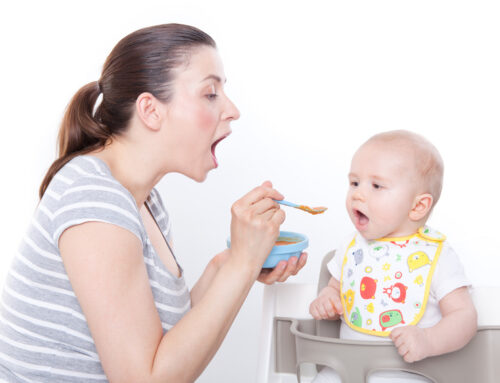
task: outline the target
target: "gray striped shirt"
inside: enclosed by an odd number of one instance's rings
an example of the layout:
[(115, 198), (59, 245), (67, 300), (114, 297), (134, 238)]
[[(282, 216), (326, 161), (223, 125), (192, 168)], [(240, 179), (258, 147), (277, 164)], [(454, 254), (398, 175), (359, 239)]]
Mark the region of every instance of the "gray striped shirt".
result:
[[(103, 382), (107, 381), (85, 318), (68, 278), (59, 252), (58, 241), (62, 232), (71, 226), (90, 221), (107, 222), (127, 229), (139, 238), (143, 246), (143, 256), (155, 302), (164, 331), (168, 331), (190, 308), (190, 295), (183, 276), (178, 278), (168, 271), (154, 250), (148, 238), (137, 207), (131, 194), (114, 178), (104, 162), (94, 156), (81, 156), (73, 159), (55, 175), (37, 208), (31, 223), (9, 270), (0, 303), (0, 382)], [(146, 202), (165, 239), (170, 241), (170, 222), (158, 192), (154, 188)]]

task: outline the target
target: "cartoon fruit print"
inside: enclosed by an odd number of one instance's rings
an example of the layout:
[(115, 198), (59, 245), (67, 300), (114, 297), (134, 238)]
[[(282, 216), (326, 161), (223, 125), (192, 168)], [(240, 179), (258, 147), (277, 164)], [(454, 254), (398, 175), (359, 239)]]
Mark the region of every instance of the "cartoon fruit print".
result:
[(360, 285), (360, 294), (363, 299), (374, 299), (375, 297), (375, 293), (377, 285), (377, 280), (366, 276), (362, 278)]
[(417, 251), (409, 256), (407, 260), (410, 273), (411, 272), (415, 270), (428, 264), (431, 264), (430, 260), (427, 254), (422, 251)]
[(344, 299), (346, 307), (348, 313), (350, 313), (352, 309), (352, 307), (354, 303), (355, 292), (351, 289), (348, 289), (344, 295)]
[(402, 314), (400, 310), (387, 310), (389, 311), (382, 312), (379, 317), (379, 322), (383, 332), (385, 329), (396, 325), (400, 323), (405, 323), (403, 319)]
[(361, 327), (362, 325), (362, 319), (360, 311), (358, 307), (356, 307), (354, 312), (351, 315), (350, 321), (354, 326)]
[(406, 294), (407, 286), (403, 285), (403, 284), (398, 282), (391, 286), (387, 288), (383, 288), (383, 293), (388, 295), (394, 302), (399, 303), (405, 303)]

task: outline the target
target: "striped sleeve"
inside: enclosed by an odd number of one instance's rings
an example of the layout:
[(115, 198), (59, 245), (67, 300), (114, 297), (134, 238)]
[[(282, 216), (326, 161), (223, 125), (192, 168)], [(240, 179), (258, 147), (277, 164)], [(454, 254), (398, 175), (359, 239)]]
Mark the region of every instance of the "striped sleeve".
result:
[(103, 222), (113, 224), (121, 227), (131, 232), (139, 238), (143, 243), (143, 238), (141, 220), (135, 201), (130, 193), (120, 184), (88, 177), (81, 177), (69, 186), (61, 196), (56, 210), (52, 212), (53, 241), (58, 247), (58, 242), (61, 235), (67, 228), (87, 222)]

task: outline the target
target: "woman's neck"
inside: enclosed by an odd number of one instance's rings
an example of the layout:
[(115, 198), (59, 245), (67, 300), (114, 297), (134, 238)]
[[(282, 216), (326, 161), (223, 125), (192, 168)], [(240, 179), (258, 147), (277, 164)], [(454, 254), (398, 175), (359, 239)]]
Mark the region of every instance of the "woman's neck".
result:
[(89, 154), (97, 157), (105, 162), (109, 168), (114, 178), (119, 182), (131, 193), (135, 200), (139, 209), (148, 197), (153, 187), (159, 182), (163, 175), (155, 166), (155, 160), (148, 155), (147, 151), (141, 150), (135, 145), (130, 144), (125, 140), (118, 138), (114, 138), (102, 149)]

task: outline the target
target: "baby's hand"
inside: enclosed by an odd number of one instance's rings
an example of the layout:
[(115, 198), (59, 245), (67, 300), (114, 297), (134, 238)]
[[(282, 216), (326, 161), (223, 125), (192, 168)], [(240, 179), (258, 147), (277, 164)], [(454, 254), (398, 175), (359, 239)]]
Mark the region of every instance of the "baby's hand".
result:
[(309, 311), (313, 318), (318, 320), (323, 319), (338, 319), (339, 315), (343, 314), (343, 309), (340, 296), (339, 285), (338, 281), (332, 278), (326, 287), (322, 289), (317, 298), (310, 304)]
[(410, 326), (399, 327), (392, 330), (390, 337), (398, 350), (398, 352), (406, 362), (411, 363), (421, 360), (433, 354), (431, 350), (432, 345), (425, 329), (417, 327), (413, 325), (408, 325)]

